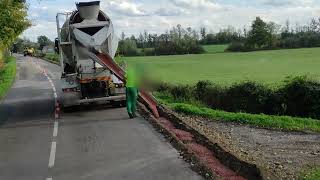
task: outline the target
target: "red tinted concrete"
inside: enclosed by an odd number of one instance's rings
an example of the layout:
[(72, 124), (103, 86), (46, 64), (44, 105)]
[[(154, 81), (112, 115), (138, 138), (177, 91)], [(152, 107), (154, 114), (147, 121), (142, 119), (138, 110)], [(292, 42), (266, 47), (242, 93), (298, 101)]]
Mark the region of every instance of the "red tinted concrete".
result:
[(167, 130), (169, 129), (172, 130), (170, 129), (175, 129), (174, 125), (168, 120), (164, 118), (160, 117), (162, 118), (160, 118), (156, 121), (159, 121)]
[(177, 129), (174, 126), (170, 121), (162, 117), (156, 120), (163, 128), (164, 128), (172, 134), (175, 135), (178, 140), (182, 141), (190, 153), (193, 153), (197, 158), (198, 156), (199, 161), (203, 164), (218, 176), (221, 177), (226, 180), (244, 180), (246, 179), (240, 176), (239, 176), (233, 171), (227, 167), (222, 164), (208, 148), (195, 142), (193, 138), (195, 137), (189, 132), (183, 130)]
[(193, 137), (195, 137), (190, 133), (189, 132), (178, 129), (174, 129), (172, 130), (173, 132), (179, 140), (184, 141), (193, 141)]
[(224, 177), (229, 177), (236, 176), (236, 173), (234, 172), (230, 169), (222, 164), (214, 155), (209, 149), (199, 144), (195, 143), (191, 143), (187, 145), (189, 151), (190, 151), (196, 154), (202, 163), (207, 164), (205, 165), (218, 175)]

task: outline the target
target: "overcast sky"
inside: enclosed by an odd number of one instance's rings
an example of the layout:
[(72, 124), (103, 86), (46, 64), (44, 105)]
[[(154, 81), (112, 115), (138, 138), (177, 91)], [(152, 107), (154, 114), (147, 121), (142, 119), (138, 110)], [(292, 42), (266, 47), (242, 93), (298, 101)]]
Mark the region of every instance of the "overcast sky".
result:
[[(118, 35), (123, 31), (126, 35), (137, 34), (146, 30), (151, 33), (161, 33), (180, 23), (184, 27), (190, 27), (198, 29), (203, 26), (213, 32), (219, 31), (219, 29), (227, 27), (229, 25), (239, 28), (248, 27), (253, 19), (258, 15), (267, 21), (273, 21), (283, 25), (288, 18), (294, 26), (296, 23), (305, 24), (313, 17), (320, 17), (320, 0), (101, 0), (101, 9), (110, 16), (115, 26), (115, 30)], [(72, 0), (27, 0), (29, 7), (29, 18), (32, 20), (33, 26), (24, 32), (22, 36), (26, 37), (32, 40), (36, 40), (37, 36), (41, 35), (45, 35), (52, 39), (56, 37), (56, 33), (55, 16), (57, 12), (62, 12), (74, 10), (76, 1)], [(81, 0), (76, 2), (83, 2)]]

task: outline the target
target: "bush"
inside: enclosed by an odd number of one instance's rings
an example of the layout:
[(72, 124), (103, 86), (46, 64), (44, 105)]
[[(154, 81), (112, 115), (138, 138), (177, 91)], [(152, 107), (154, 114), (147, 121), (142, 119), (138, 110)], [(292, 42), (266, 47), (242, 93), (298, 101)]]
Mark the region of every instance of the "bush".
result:
[(320, 83), (315, 81), (309, 80), (305, 77), (297, 77), (284, 83), (285, 85), (275, 90), (269, 88), (256, 82), (247, 82), (236, 84), (226, 88), (213, 84), (208, 81), (200, 81), (195, 86), (181, 85), (170, 85), (166, 83), (159, 84), (156, 89), (159, 92), (166, 92), (173, 96), (174, 100), (181, 100), (191, 102), (195, 100), (204, 104), (208, 107), (232, 112), (244, 112), (258, 114), (262, 113), (272, 115), (286, 115), (311, 118), (320, 119)]
[(157, 83), (153, 84), (154, 90), (160, 92), (168, 92), (170, 93), (173, 86), (171, 84), (164, 82), (159, 82), (161, 83)]
[(146, 48), (142, 49), (141, 55), (146, 56), (154, 56), (155, 54), (155, 49), (153, 48)]
[(268, 104), (272, 102), (268, 100), (273, 96), (273, 91), (268, 88), (262, 85), (258, 84), (254, 82), (244, 82), (246, 83), (237, 84), (232, 86), (226, 91), (225, 96), (225, 100), (223, 106), (227, 111), (236, 112), (260, 113), (270, 113), (273, 111), (269, 108), (273, 106)]
[(170, 89), (169, 92), (173, 97), (176, 100), (191, 100), (193, 99), (192, 95), (192, 91), (193, 91), (191, 86), (185, 85), (177, 85), (179, 86), (175, 86)]
[(248, 50), (245, 45), (244, 43), (240, 42), (233, 42), (227, 47), (226, 51), (235, 52), (239, 52), (248, 51)]
[(59, 62), (59, 55), (54, 53), (47, 53), (47, 55), (46, 53), (44, 57), (47, 59), (51, 60), (52, 61)]
[(320, 84), (317, 82), (310, 80), (309, 80), (305, 77), (297, 77), (287, 83), (284, 87), (279, 90), (283, 98), (283, 102), (286, 106), (285, 113), (286, 114), (293, 116), (320, 118)]
[(199, 100), (204, 100), (208, 95), (209, 97), (208, 91), (209, 93), (209, 89), (212, 85), (213, 84), (209, 81), (199, 81), (196, 85), (194, 91), (194, 93), (195, 97)]

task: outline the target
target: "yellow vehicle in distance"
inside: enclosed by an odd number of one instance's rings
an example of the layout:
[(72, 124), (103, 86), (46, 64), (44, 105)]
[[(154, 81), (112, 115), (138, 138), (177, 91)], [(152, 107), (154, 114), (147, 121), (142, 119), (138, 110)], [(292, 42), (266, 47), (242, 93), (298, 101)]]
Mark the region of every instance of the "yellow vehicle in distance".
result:
[(33, 56), (35, 51), (34, 48), (30, 48), (26, 47), (23, 52), (24, 56)]

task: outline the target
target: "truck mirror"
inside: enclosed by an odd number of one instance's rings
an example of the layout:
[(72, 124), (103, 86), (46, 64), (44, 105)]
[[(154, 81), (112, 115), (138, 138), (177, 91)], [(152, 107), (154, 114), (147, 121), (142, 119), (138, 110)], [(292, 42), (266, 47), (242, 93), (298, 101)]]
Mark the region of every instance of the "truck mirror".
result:
[(56, 53), (59, 54), (59, 40), (57, 37), (55, 40), (55, 48), (54, 48)]

